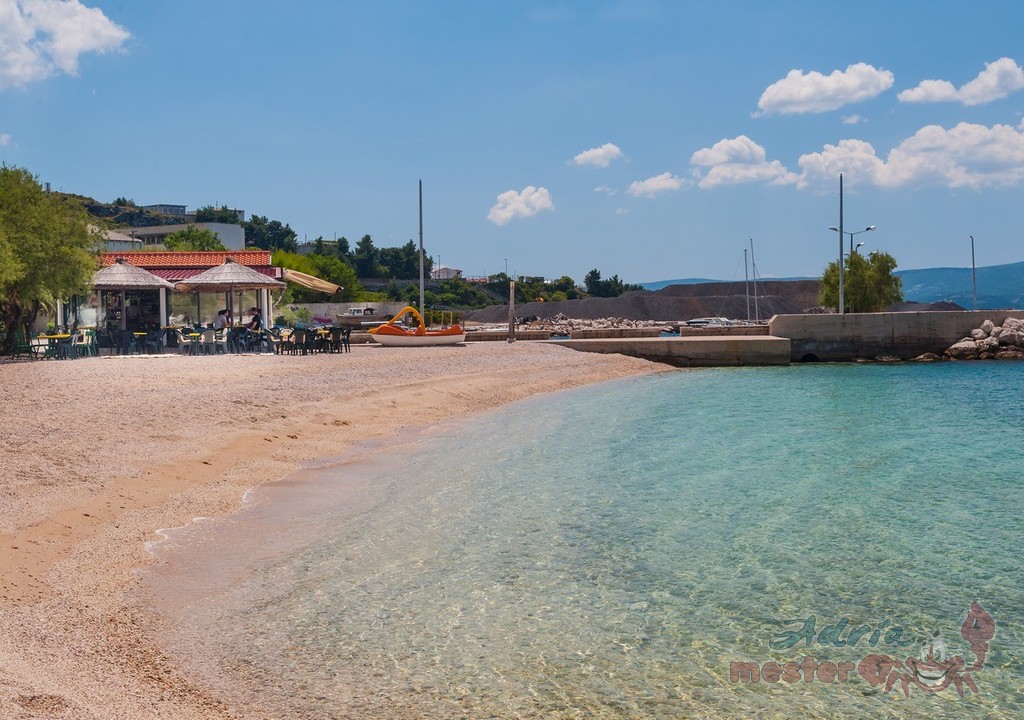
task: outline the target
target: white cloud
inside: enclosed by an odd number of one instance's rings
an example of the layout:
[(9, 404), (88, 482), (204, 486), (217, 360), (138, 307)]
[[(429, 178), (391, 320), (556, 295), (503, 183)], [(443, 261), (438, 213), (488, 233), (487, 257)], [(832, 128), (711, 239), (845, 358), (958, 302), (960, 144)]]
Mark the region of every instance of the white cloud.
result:
[(618, 191), (615, 189), (605, 185), (602, 185), (594, 188), (594, 192), (604, 194), (611, 196), (617, 194)]
[(815, 71), (804, 74), (802, 70), (795, 69), (790, 71), (785, 78), (769, 86), (762, 94), (758, 102), (759, 114), (792, 114), (835, 110), (849, 104), (863, 101), (875, 97), (891, 88), (894, 82), (894, 76), (890, 71), (877, 69), (865, 63), (857, 63), (847, 67), (845, 71), (836, 70), (827, 76)]
[(848, 125), (861, 124), (859, 123), (867, 122), (867, 120), (856, 114), (851, 115), (842, 117), (842, 123)]
[(705, 189), (721, 185), (729, 185), (753, 182), (765, 182), (778, 185), (795, 183), (798, 176), (789, 171), (778, 161), (767, 161), (765, 149), (743, 134), (735, 138), (721, 140), (710, 148), (704, 148), (692, 154), (690, 164), (709, 169), (702, 175), (700, 170), (695, 170), (695, 176), (699, 178), (698, 186)]
[(891, 150), (884, 162), (869, 143), (857, 140), (842, 140), (838, 146), (826, 145), (823, 151), (802, 156), (798, 162), (803, 170), (798, 187), (833, 183), (841, 171), (855, 182), (866, 181), (881, 187), (901, 187), (911, 185), (939, 185), (953, 188), (966, 187), (975, 189), (1014, 185), (1024, 181), (1024, 126), (1017, 128), (1007, 125), (986, 126), (968, 123), (961, 123), (949, 130), (936, 125), (926, 126)]
[(797, 185), (801, 189), (811, 186), (822, 186), (831, 187), (841, 172), (845, 175), (844, 179), (855, 184), (863, 182), (867, 179), (871, 184), (875, 183), (881, 168), (884, 164), (877, 156), (872, 145), (864, 141), (853, 139), (842, 140), (836, 145), (825, 145), (821, 152), (803, 155), (798, 160), (802, 173)]
[(495, 224), (501, 226), (516, 218), (526, 218), (531, 217), (542, 211), (553, 211), (554, 207), (549, 192), (545, 187), (537, 188), (531, 185), (518, 192), (511, 190), (502, 193), (497, 196), (497, 203), (490, 209), (487, 218)]
[(103, 53), (119, 49), (130, 36), (126, 30), (110, 20), (99, 9), (86, 7), (77, 0), (0, 0), (0, 89), (23, 86), (49, 77), (58, 72), (77, 75), (79, 56), (91, 52)]
[(969, 106), (984, 104), (1006, 97), (1010, 94), (1024, 88), (1024, 71), (1012, 58), (1004, 57), (992, 63), (986, 63), (986, 68), (975, 78), (958, 89), (950, 82), (945, 80), (924, 80), (914, 88), (902, 91), (897, 96), (900, 101), (914, 103), (957, 101)]
[(10, 134), (6, 133), (2, 133), (0, 136), (0, 146), (7, 146), (10, 142), (11, 138)]
[(683, 186), (684, 180), (667, 172), (661, 174), (642, 181), (635, 181), (631, 183), (627, 191), (631, 195), (637, 197), (644, 196), (653, 197), (663, 192), (677, 190)]
[(616, 208), (616, 210), (614, 211), (616, 215), (621, 216), (628, 214), (628, 209), (619, 207), (621, 208)]
[(591, 165), (599, 167), (606, 167), (610, 164), (612, 160), (622, 157), (622, 152), (620, 148), (611, 143), (606, 143), (599, 147), (586, 150), (574, 156), (573, 161), (575, 165)]

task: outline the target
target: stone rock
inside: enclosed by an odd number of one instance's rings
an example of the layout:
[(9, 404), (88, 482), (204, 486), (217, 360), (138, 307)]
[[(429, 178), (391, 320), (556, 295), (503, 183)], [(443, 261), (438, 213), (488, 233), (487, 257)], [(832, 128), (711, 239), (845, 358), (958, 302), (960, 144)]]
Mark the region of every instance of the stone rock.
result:
[(1016, 348), (1004, 348), (995, 354), (995, 359), (1010, 359), (1017, 360), (1024, 359), (1024, 351)]
[(983, 329), (978, 328), (971, 331), (971, 338), (975, 340), (981, 340), (988, 336), (988, 332), (987, 334)]
[(1020, 332), (1024, 323), (1020, 319), (1008, 317), (1003, 321), (1002, 327), (1016, 332)]
[(1004, 346), (1011, 345), (1015, 346), (1020, 344), (1020, 339), (1018, 333), (1014, 330), (1005, 327), (1001, 328), (997, 338), (999, 345)]
[(978, 345), (972, 340), (967, 340), (956, 343), (948, 348), (945, 352), (946, 355), (954, 359), (974, 359), (978, 357), (979, 350)]
[(896, 363), (901, 362), (901, 358), (897, 356), (884, 355), (880, 355), (875, 357), (875, 361), (885, 363)]
[(928, 352), (930, 353), (925, 353), (916, 357), (911, 360), (913, 362), (936, 362), (942, 359), (938, 354)]
[(996, 356), (990, 352), (981, 352), (978, 359), (983, 360), (988, 360), (993, 358)]
[(998, 339), (994, 337), (989, 337), (977, 343), (979, 345), (981, 352), (995, 352), (998, 348), (1000, 343)]
[(980, 326), (981, 330), (988, 334), (995, 328), (995, 324), (989, 319), (986, 319)]

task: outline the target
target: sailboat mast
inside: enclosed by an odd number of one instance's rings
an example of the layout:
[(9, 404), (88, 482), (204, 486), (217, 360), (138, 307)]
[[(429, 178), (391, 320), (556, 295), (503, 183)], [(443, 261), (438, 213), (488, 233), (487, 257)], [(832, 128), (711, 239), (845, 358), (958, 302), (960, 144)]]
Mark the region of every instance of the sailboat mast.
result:
[(744, 259), (745, 281), (746, 314), (746, 318), (748, 323), (750, 322), (750, 305), (749, 282), (749, 277), (747, 259), (747, 249), (744, 249)]
[(759, 314), (757, 288), (756, 284), (757, 282), (757, 277), (756, 262), (754, 258), (754, 254), (752, 238), (750, 240), (750, 249), (751, 267), (753, 278), (754, 295), (755, 315), (755, 321), (760, 322)]
[(419, 181), (419, 309), (421, 317), (425, 317), (424, 312), (424, 259), (423, 236), (423, 207), (422, 178)]

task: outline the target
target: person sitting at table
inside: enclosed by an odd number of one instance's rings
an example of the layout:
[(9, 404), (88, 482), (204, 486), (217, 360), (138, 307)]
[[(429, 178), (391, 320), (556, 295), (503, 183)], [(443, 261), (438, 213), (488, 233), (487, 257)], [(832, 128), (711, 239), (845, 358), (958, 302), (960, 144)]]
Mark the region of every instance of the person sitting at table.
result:
[(218, 314), (214, 320), (213, 329), (217, 331), (221, 331), (230, 326), (230, 316), (226, 308), (218, 312)]
[(247, 325), (247, 328), (254, 331), (263, 329), (263, 321), (261, 313), (257, 307), (250, 308), (250, 313), (252, 313), (252, 317)]

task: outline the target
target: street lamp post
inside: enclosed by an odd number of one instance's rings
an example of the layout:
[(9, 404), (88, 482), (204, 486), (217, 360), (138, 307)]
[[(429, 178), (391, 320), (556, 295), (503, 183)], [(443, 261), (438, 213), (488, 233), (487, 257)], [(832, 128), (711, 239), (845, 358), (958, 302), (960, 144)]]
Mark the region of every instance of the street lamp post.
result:
[(854, 246), (854, 236), (867, 232), (874, 231), (877, 226), (871, 225), (860, 231), (845, 231), (842, 226), (842, 177), (841, 179), (841, 189), (840, 196), (841, 200), (840, 223), (840, 227), (830, 226), (829, 230), (839, 233), (840, 241), (840, 289), (839, 293), (840, 297), (840, 314), (844, 314), (845, 310), (844, 283), (844, 268), (846, 253), (844, 249), (845, 243), (845, 236), (849, 236), (850, 242), (850, 254), (856, 253), (857, 249), (865, 244), (862, 242)]
[(977, 310), (976, 276), (975, 255), (974, 239), (972, 234), (970, 237), (971, 242), (972, 262), (972, 277), (973, 299), (973, 309)]
[[(848, 231), (843, 231), (843, 235), (849, 236), (850, 240), (850, 253), (856, 252), (858, 248), (862, 247), (866, 243), (862, 242), (858, 243), (854, 247), (854, 236), (865, 232), (873, 231), (877, 228), (875, 225), (871, 225), (864, 229), (864, 230), (852, 232)], [(838, 232), (839, 228), (830, 225), (829, 230)], [(844, 257), (846, 254), (844, 251)]]

